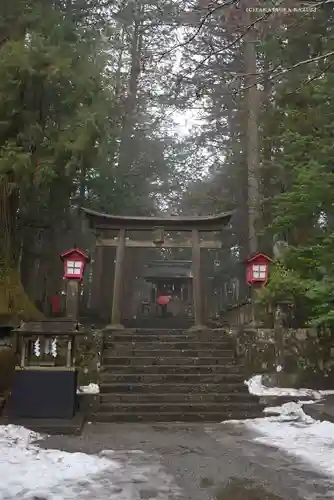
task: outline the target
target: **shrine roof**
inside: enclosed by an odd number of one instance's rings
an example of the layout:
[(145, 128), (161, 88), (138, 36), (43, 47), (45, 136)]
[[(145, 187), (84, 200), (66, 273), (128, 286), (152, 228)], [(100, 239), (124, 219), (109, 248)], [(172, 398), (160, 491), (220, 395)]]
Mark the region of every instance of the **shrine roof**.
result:
[(89, 256), (81, 250), (75, 247), (67, 251), (62, 253), (60, 256), (61, 260), (64, 260), (65, 258), (75, 254), (75, 253), (78, 254), (86, 260), (89, 261)]
[(147, 217), (141, 216), (122, 216), (103, 213), (85, 208), (81, 208), (89, 222), (91, 227), (98, 229), (116, 229), (123, 228), (130, 229), (147, 230), (160, 226), (167, 230), (185, 230), (198, 229), (204, 231), (218, 231), (227, 225), (230, 221), (233, 212), (227, 212), (214, 215), (193, 217), (189, 216), (173, 216), (163, 217), (151, 216)]

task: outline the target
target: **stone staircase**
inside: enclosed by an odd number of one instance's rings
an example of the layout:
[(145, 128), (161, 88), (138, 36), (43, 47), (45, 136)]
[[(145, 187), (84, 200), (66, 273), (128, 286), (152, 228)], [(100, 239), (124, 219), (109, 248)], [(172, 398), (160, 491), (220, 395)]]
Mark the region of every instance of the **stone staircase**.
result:
[(252, 418), (262, 416), (262, 410), (257, 397), (250, 395), (247, 387), (244, 383), (245, 377), (243, 366), (236, 357), (234, 345), (228, 334), (220, 330), (193, 332), (178, 330), (124, 330), (105, 334), (100, 386), (101, 400), (99, 409), (94, 415), (94, 420), (100, 422), (120, 422), (143, 421), (152, 422), (185, 421), (220, 421), (230, 419)]

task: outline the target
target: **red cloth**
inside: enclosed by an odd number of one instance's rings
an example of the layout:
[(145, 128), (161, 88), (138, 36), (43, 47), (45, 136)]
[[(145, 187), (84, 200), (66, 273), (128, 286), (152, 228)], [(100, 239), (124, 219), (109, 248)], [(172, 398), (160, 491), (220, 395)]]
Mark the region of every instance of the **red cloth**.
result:
[(158, 297), (157, 301), (159, 305), (167, 305), (170, 301), (170, 296), (166, 296), (162, 295)]
[(60, 310), (60, 300), (58, 296), (56, 295), (51, 297), (51, 309), (52, 313), (58, 313)]

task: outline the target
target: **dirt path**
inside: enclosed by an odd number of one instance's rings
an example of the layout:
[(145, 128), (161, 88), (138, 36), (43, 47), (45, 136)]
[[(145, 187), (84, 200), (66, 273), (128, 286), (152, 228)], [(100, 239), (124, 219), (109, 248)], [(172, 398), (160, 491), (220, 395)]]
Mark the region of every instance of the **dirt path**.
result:
[(246, 430), (237, 429), (231, 424), (219, 425), (151, 424), (121, 424), (95, 425), (86, 425), (85, 433), (80, 437), (51, 437), (42, 443), (44, 447), (61, 449), (72, 452), (80, 451), (87, 453), (98, 454), (106, 450), (115, 450), (109, 456), (120, 461), (122, 466), (118, 472), (111, 477), (106, 476), (97, 478), (95, 485), (80, 485), (77, 494), (81, 499), (94, 497), (98, 500), (109, 499), (114, 491), (118, 500), (156, 499), (167, 500), (317, 500), (334, 498), (334, 481), (320, 476), (296, 459), (285, 454), (281, 451), (252, 442), (251, 437)]

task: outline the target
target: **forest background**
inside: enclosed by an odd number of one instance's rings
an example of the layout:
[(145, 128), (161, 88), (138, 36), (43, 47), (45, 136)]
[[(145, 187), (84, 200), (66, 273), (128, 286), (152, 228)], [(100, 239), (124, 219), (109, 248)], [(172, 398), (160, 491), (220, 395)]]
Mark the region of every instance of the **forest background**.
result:
[(334, 192), (333, 188), (334, 108), (334, 69), (333, 2), (304, 2), (289, 1), (131, 0), (2, 0), (0, 8), (0, 315), (5, 322), (10, 318), (25, 319), (38, 316), (38, 309), (47, 313), (51, 297), (63, 287), (60, 253), (75, 244), (90, 252), (92, 235), (83, 227), (82, 207), (120, 215), (188, 214), (202, 215), (234, 210), (232, 223), (224, 233), (222, 251), (214, 256), (212, 272), (224, 285), (225, 304), (240, 304), (250, 294), (244, 278), (244, 260), (258, 250), (276, 258), (269, 283), (260, 299), (265, 309), (282, 298), (294, 301), (302, 323), (333, 325), (334, 277)]

